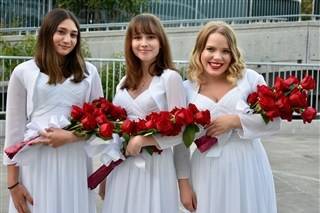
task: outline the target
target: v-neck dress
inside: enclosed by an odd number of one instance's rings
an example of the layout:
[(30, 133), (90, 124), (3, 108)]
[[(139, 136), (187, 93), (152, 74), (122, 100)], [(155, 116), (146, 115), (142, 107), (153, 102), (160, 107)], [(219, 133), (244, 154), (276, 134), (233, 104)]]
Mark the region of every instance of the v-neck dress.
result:
[(239, 80), (234, 88), (228, 91), (219, 101), (215, 101), (203, 95), (199, 94), (199, 85), (193, 82), (189, 81), (184, 82), (189, 103), (193, 103), (200, 109), (208, 109), (213, 119), (226, 114), (237, 114), (240, 118), (242, 129), (235, 129), (218, 136), (218, 143), (204, 153), (200, 153), (198, 149), (193, 152), (191, 160), (191, 182), (197, 197), (197, 213), (277, 213), (274, 184), (272, 173), (267, 156), (259, 137), (275, 133), (279, 128), (279, 119), (266, 125), (259, 114), (250, 114), (246, 99), (249, 93), (253, 92), (258, 84), (265, 84), (263, 77), (252, 70), (246, 70), (243, 79)]
[[(95, 196), (94, 192), (89, 190), (87, 184), (87, 177), (92, 171), (92, 165), (91, 161), (87, 156), (84, 149), (85, 141), (79, 141), (68, 144), (55, 148), (44, 145), (34, 145), (39, 146), (36, 152), (33, 152), (33, 159), (29, 159), (29, 164), (19, 166), (20, 172), (20, 181), (27, 189), (34, 201), (33, 206), (29, 205), (29, 209), (34, 213), (92, 213), (96, 212), (95, 205)], [(38, 72), (35, 79), (32, 99), (33, 103), (33, 107), (27, 120), (20, 112), (25, 110), (27, 103), (26, 94), (32, 92), (26, 90), (28, 82), (22, 81), (22, 76), (28, 72), (30, 76), (34, 74), (36, 66), (33, 61), (29, 61), (20, 65), (13, 73), (9, 85), (9, 93), (10, 97), (8, 100), (9, 112), (6, 140), (7, 144), (14, 141), (19, 142), (16, 137), (23, 137), (23, 133), (28, 134), (28, 129), (24, 130), (24, 128), (16, 129), (20, 122), (35, 123), (40, 126), (47, 127), (51, 116), (63, 115), (67, 117), (70, 115), (70, 110), (72, 105), (82, 106), (84, 102), (92, 101), (94, 99), (102, 96), (102, 90), (99, 76), (94, 66), (87, 62), (87, 68), (89, 72), (87, 78), (78, 83), (73, 83), (69, 77), (62, 83), (54, 85), (48, 85), (48, 75)], [(13, 213), (17, 212), (11, 200), (9, 207), (9, 213)], [(16, 136), (11, 134), (18, 131), (21, 132)], [(16, 103), (20, 110), (16, 110)], [(12, 163), (5, 159), (8, 164)]]
[[(172, 146), (182, 143), (181, 135), (169, 137), (154, 136), (162, 150), (161, 154), (154, 153), (152, 156), (145, 151), (135, 157), (128, 157), (124, 162), (114, 169), (107, 178), (106, 191), (104, 202), (103, 212), (108, 213), (177, 213), (179, 210), (176, 176), (173, 159)], [(126, 89), (120, 89), (123, 79), (119, 85), (113, 103), (121, 106), (126, 109), (129, 119), (136, 120), (140, 118), (142, 119), (151, 112), (155, 112), (171, 110), (175, 107), (185, 107), (186, 99), (181, 76), (177, 72), (170, 70), (164, 70), (161, 76), (154, 76), (150, 84), (149, 88), (136, 97), (132, 98)], [(145, 166), (139, 166), (137, 162), (141, 160), (145, 162)]]

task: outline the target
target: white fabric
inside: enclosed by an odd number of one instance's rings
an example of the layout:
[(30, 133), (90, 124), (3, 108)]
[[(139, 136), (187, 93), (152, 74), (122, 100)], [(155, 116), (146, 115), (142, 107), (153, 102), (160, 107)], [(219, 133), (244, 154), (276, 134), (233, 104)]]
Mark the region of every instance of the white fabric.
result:
[[(70, 113), (71, 105), (81, 105), (86, 101), (90, 101), (103, 95), (99, 76), (95, 68), (92, 64), (86, 63), (89, 74), (81, 83), (76, 83), (71, 82), (71, 78), (66, 79), (63, 83), (54, 85), (47, 85), (48, 76), (40, 72), (33, 59), (16, 66), (11, 76), (8, 88), (6, 132), (5, 147), (12, 145), (25, 139), (24, 136), (27, 131), (26, 127), (28, 123), (33, 122), (37, 123), (41, 126), (47, 126), (51, 116), (60, 115), (68, 116)], [(91, 172), (92, 167), (91, 162), (87, 157), (84, 148), (85, 141), (80, 141), (71, 144), (67, 144), (57, 148), (52, 148), (48, 146), (40, 145), (39, 150), (32, 165), (24, 166), (20, 166), (20, 180), (27, 188), (34, 200), (34, 205), (29, 207), (33, 213), (80, 213), (95, 212), (95, 198), (93, 192), (90, 192), (87, 186), (87, 177)], [(9, 211), (11, 213), (16, 212), (12, 202), (10, 200)], [(4, 164), (12, 164), (13, 162), (4, 155)]]
[[(260, 141), (259, 137), (265, 135), (274, 133), (279, 129), (280, 123), (279, 119), (266, 125), (260, 115), (248, 113), (248, 108), (244, 106), (248, 94), (256, 90), (257, 84), (265, 84), (263, 77), (252, 70), (246, 70), (243, 79), (238, 81), (236, 87), (227, 92), (217, 103), (207, 97), (198, 93), (199, 86), (192, 82), (188, 81), (185, 82), (185, 87), (187, 91), (188, 102), (192, 102), (200, 109), (209, 109), (214, 118), (224, 114), (235, 114), (239, 115), (241, 121), (242, 129), (233, 130), (218, 137), (218, 143), (205, 153), (201, 153), (197, 150), (192, 154), (191, 163), (191, 181), (197, 197), (198, 205), (196, 213), (257, 213), (277, 213), (274, 185), (272, 173), (266, 153)], [(177, 155), (182, 155), (186, 153), (177, 153)]]
[[(107, 178), (106, 191), (106, 196), (104, 200), (103, 213), (110, 213), (174, 213), (178, 213), (178, 201), (176, 175), (173, 160), (172, 146), (181, 143), (181, 135), (167, 140), (169, 137), (157, 137), (157, 141), (162, 148), (164, 148), (161, 154), (154, 153), (152, 156), (145, 151), (136, 157), (130, 157), (112, 171)], [(131, 97), (126, 89), (119, 89), (122, 83), (122, 80), (118, 87), (114, 100), (114, 104), (119, 105), (125, 108), (130, 119), (144, 118), (148, 113), (164, 110), (170, 110), (176, 106), (181, 107), (185, 107), (185, 96), (181, 77), (177, 72), (169, 70), (165, 70), (161, 76), (154, 76), (148, 89), (135, 98)], [(143, 158), (145, 161), (145, 168), (137, 168), (135, 161), (136, 158)]]

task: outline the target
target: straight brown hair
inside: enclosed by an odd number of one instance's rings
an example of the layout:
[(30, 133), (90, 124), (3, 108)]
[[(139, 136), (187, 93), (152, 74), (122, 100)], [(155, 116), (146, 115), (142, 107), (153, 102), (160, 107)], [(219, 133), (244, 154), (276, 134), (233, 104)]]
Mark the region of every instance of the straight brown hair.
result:
[[(80, 27), (79, 23), (77, 19), (73, 13), (67, 10), (59, 8), (55, 8), (47, 14), (44, 18), (38, 34), (35, 55), (35, 61), (41, 71), (49, 76), (48, 84), (56, 84), (60, 82), (65, 78), (69, 77), (73, 75), (72, 81), (76, 83), (80, 82), (84, 79), (87, 72), (84, 59), (81, 53), (81, 46)], [(58, 25), (66, 19), (70, 19), (74, 22), (76, 26), (78, 31), (77, 38), (77, 42), (73, 50), (67, 55), (66, 54), (64, 62), (61, 66), (59, 59), (60, 57), (55, 50), (53, 42), (53, 36), (57, 29)]]
[(143, 75), (142, 64), (140, 60), (133, 52), (132, 47), (132, 43), (133, 35), (142, 33), (149, 34), (153, 34), (159, 39), (160, 47), (159, 53), (156, 58), (154, 62), (150, 65), (149, 70), (150, 75), (155, 76), (155, 75), (160, 76), (165, 69), (169, 69), (176, 70), (172, 61), (170, 46), (166, 35), (163, 27), (159, 19), (153, 14), (143, 13), (132, 18), (128, 26), (125, 39), (125, 50), (126, 72), (126, 78), (121, 88), (132, 89), (136, 89)]

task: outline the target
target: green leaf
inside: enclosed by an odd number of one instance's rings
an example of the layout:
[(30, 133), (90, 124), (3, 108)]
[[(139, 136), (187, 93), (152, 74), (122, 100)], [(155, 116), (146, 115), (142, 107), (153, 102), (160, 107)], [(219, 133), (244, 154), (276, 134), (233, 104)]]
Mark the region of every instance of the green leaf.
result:
[(187, 126), (186, 127), (183, 133), (183, 141), (187, 148), (189, 148), (194, 140), (195, 136), (195, 133), (199, 132), (199, 127), (197, 125), (193, 124)]

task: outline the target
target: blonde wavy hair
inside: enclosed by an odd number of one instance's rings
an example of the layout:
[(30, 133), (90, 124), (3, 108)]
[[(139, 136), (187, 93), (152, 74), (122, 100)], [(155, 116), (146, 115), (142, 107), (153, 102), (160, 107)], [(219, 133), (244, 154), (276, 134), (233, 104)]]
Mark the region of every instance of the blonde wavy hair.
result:
[(201, 55), (206, 45), (209, 36), (214, 33), (218, 33), (224, 36), (226, 39), (231, 52), (231, 60), (229, 68), (226, 71), (226, 77), (229, 82), (235, 84), (237, 80), (242, 78), (242, 76), (245, 66), (245, 64), (239, 49), (238, 48), (235, 34), (232, 28), (227, 24), (223, 22), (217, 22), (213, 21), (208, 23), (202, 28), (198, 34), (195, 45), (193, 49), (188, 68), (188, 79), (198, 83), (202, 83), (204, 81), (203, 74), (205, 70), (201, 62)]

